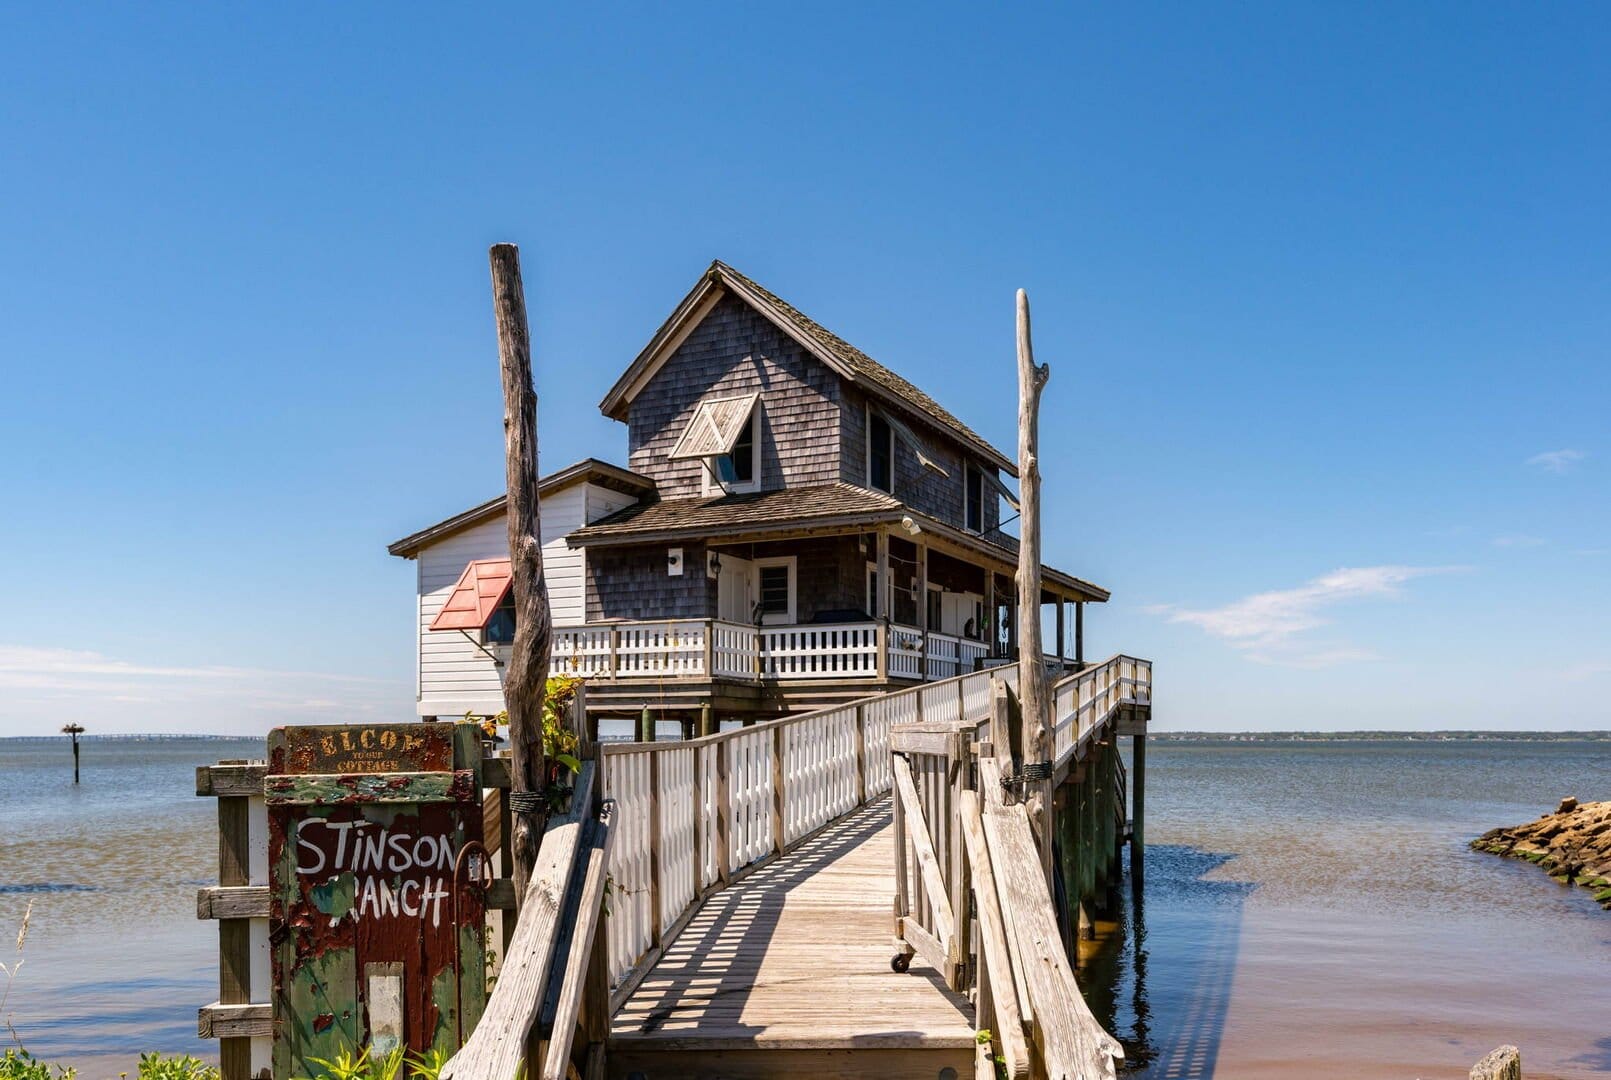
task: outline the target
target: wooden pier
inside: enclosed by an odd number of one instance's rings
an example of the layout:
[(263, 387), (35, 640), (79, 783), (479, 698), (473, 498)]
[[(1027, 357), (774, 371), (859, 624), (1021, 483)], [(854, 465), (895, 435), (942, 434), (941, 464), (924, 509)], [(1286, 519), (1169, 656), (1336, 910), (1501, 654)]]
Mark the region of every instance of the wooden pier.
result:
[[(569, 813), (550, 822), (518, 925), (508, 876), (492, 883), (485, 907), (503, 912), (502, 966), (484, 1012), (444, 1075), (463, 1078), (532, 1077), (878, 1077), (995, 1076), (998, 1056), (1011, 1077), (1109, 1076), (1118, 1046), (1084, 1007), (1071, 957), (1120, 882), (1121, 847), (1130, 842), (1134, 869), (1144, 833), (1144, 743), (1151, 702), (1151, 663), (1118, 655), (1052, 683), (1053, 875), (1046, 876), (1010, 752), (1016, 667), (992, 669), (686, 741), (597, 744), (582, 769)], [(274, 1027), (261, 948), (273, 933), (261, 859), (263, 764), (229, 763), (199, 770), (198, 793), (219, 797), (224, 855), (220, 886), (201, 889), (197, 914), (221, 921), (221, 1001), (201, 1009), (201, 1034), (225, 1038), (224, 1080), (263, 1076)], [(487, 847), (497, 852), (509, 834), (505, 798), (486, 803)], [(495, 792), (510, 783), (506, 761), (489, 759), (481, 781)], [(1133, 768), (1124, 769), (1119, 737), (1133, 738)]]
[[(1011, 1076), (1111, 1076), (1119, 1047), (1084, 1007), (1073, 973), (1074, 940), (1118, 883), (1121, 844), (1141, 834), (1124, 803), (1127, 781), (1116, 746), (1120, 733), (1144, 740), (1151, 699), (1151, 663), (1120, 655), (1053, 684), (1056, 876), (1048, 881), (1025, 808), (1011, 781), (1022, 766), (1008, 752), (1016, 668), (989, 669), (812, 713), (678, 742), (609, 744), (597, 748), (599, 802), (609, 818), (610, 902), (597, 942), (575, 933), (564, 943), (517, 927), (505, 968), (480, 1023), (445, 1075), (469, 1078), (512, 1074), (530, 1028), (541, 1043), (541, 1076), (681, 1077), (840, 1076), (993, 1076), (998, 1055)], [(533, 896), (565, 898), (581, 867), (574, 833), (588, 814), (574, 809), (546, 838)], [(567, 983), (593, 987), (567, 1010), (553, 1008)], [(551, 1007), (538, 1010), (531, 987), (542, 987)]]

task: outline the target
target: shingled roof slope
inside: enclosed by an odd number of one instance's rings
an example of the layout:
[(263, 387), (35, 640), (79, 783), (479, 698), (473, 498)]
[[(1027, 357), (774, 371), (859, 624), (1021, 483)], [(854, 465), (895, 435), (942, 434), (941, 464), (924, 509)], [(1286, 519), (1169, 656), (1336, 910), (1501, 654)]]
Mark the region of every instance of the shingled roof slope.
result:
[(868, 380), (911, 407), (941, 428), (969, 443), (988, 457), (1002, 459), (1010, 463), (1012, 459), (995, 448), (918, 387), (827, 329), (763, 286), (720, 260), (715, 260), (711, 267), (734, 282), (755, 293), (809, 337), (855, 372), (858, 377)]
[(733, 533), (776, 525), (804, 526), (827, 521), (858, 523), (898, 520), (904, 512), (903, 504), (888, 495), (838, 482), (822, 485), (710, 497), (670, 499), (635, 504), (571, 533), (569, 539), (578, 544), (607, 539), (646, 539), (656, 535), (691, 530)]
[(600, 403), (604, 414), (624, 421), (626, 405), (688, 330), (699, 323), (723, 293), (732, 293), (778, 325), (846, 379), (867, 389), (873, 396), (971, 447), (976, 453), (1011, 476), (1017, 477), (1016, 459), (997, 449), (912, 383), (837, 336), (768, 289), (719, 260), (714, 261)]

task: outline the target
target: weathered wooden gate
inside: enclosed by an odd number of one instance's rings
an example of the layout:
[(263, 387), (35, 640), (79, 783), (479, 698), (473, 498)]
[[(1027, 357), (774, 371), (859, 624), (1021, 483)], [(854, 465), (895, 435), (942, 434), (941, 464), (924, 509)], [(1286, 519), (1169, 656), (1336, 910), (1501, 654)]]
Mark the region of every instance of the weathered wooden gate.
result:
[(378, 1057), (401, 1045), (418, 1054), (434, 1047), (452, 1052), (474, 1027), (485, 1004), (484, 880), (488, 877), (482, 834), (481, 730), (474, 724), (407, 723), (358, 726), (280, 728), (270, 734), (264, 791), (269, 821), (270, 913), (274, 1017), (273, 1073), (277, 1078), (319, 1074), (312, 1060), (367, 1047)]

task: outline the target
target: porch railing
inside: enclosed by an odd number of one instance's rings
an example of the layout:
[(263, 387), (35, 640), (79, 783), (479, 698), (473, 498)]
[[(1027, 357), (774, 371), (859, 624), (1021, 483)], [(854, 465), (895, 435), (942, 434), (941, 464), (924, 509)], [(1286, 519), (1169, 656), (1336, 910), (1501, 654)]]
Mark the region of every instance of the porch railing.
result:
[(553, 672), (591, 678), (712, 677), (744, 681), (886, 678), (926, 681), (949, 679), (984, 667), (990, 648), (983, 642), (895, 623), (865, 622), (821, 625), (753, 626), (714, 619), (616, 623), (554, 628), (551, 659)]

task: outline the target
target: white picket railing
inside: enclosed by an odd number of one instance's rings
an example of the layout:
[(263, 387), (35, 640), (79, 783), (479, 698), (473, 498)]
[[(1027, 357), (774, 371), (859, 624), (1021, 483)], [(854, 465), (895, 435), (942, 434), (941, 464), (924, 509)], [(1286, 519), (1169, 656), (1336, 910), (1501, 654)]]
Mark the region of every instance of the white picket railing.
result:
[[(554, 628), (551, 658), (552, 672), (586, 678), (712, 677), (740, 681), (880, 678), (917, 681), (945, 680), (1000, 662), (988, 660), (989, 647), (983, 642), (892, 623), (881, 634), (879, 622), (758, 627), (721, 620), (698, 619), (598, 624)], [(500, 656), (507, 656), (508, 646), (497, 646)], [(881, 669), (880, 650), (886, 654)]]
[[(613, 888), (607, 920), (609, 976), (618, 996), (629, 990), (632, 978), (708, 892), (723, 887), (734, 875), (789, 848), (828, 823), (890, 790), (892, 781), (890, 747), (893, 726), (920, 721), (986, 723), (990, 714), (990, 681), (993, 676), (1017, 687), (1016, 666), (973, 672), (831, 708), (681, 742), (604, 744), (600, 748), (604, 794), (616, 801), (616, 835), (609, 860)], [(1120, 705), (1150, 703), (1151, 663), (1120, 655), (1059, 682), (1053, 688), (1056, 754), (1060, 762), (1074, 751), (1076, 736), (1090, 731)]]
[(842, 678), (876, 677), (878, 673), (878, 631), (876, 623), (762, 627), (757, 631), (763, 676), (776, 679)]

